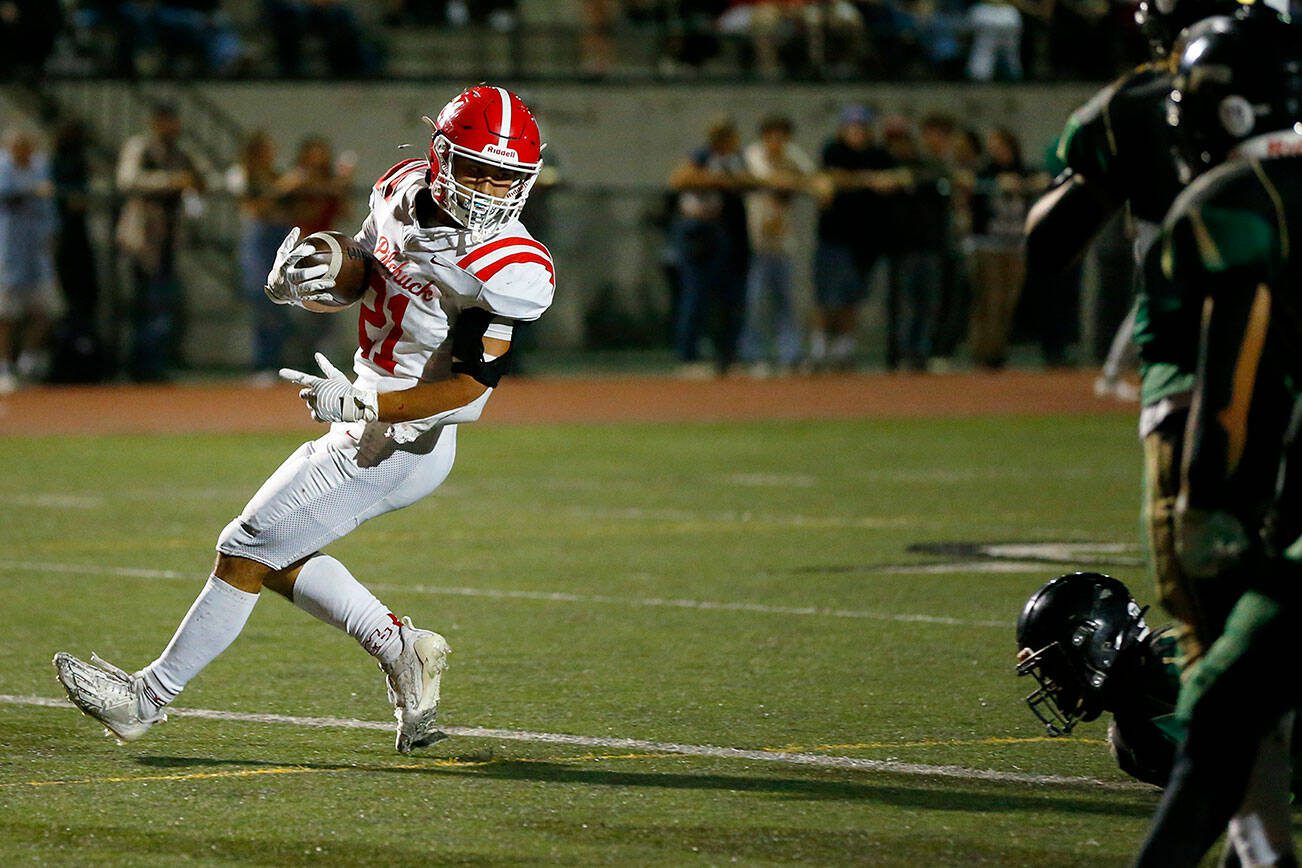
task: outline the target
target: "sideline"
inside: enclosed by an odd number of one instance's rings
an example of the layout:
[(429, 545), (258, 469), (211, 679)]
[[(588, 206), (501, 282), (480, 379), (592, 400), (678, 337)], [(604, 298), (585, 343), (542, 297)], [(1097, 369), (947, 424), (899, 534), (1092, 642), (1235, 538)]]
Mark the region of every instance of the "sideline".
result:
[[(480, 425), (724, 422), (1001, 417), (1052, 414), (1134, 416), (1136, 406), (1093, 395), (1094, 368), (1064, 370), (1007, 370), (996, 373), (968, 372), (949, 374), (864, 373), (790, 377), (761, 380), (729, 377), (695, 381), (648, 375), (515, 378), (495, 396)], [(27, 389), (0, 398), (0, 435), (51, 436), (158, 433), (182, 434), (211, 433), (296, 432), (318, 437), (324, 427), (311, 422), (295, 387), (285, 384), (267, 390), (233, 380), (161, 385), (50, 386)]]

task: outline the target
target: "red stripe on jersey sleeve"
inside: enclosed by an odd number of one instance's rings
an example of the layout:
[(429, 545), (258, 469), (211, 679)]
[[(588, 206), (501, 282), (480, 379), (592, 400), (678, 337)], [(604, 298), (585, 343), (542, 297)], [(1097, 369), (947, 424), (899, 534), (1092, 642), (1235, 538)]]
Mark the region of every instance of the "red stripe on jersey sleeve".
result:
[(374, 184), (377, 188), (395, 176), (413, 167), (412, 164), (424, 162), (418, 158), (411, 158), (399, 162), (384, 173)]
[(543, 265), (549, 274), (549, 281), (554, 287), (554, 269), (550, 259), (533, 252), (521, 252), (508, 255), (487, 266), (482, 269), (472, 273), (481, 281), (486, 282), (508, 265), (532, 262)]
[(492, 242), (471, 252), (458, 261), (457, 265), (464, 269), (476, 261), (490, 254), (506, 247), (513, 246), (531, 247), (541, 252), (542, 256), (550, 257), (549, 252), (545, 246), (534, 240), (521, 237), (509, 237)]
[(398, 181), (403, 177), (419, 169), (427, 168), (427, 161), (417, 158), (413, 158), (398, 163), (389, 170), (376, 181), (374, 188), (387, 198), (392, 195)]

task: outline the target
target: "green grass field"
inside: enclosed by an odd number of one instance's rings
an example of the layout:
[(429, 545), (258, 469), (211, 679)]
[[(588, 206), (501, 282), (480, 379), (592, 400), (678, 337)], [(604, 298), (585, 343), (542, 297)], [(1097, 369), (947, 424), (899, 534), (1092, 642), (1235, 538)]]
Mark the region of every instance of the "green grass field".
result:
[[(1129, 785), (1108, 757), (1100, 723), (1050, 741), (1020, 700), (1030, 687), (1013, 676), (1014, 618), (1029, 592), (1067, 566), (910, 571), (948, 559), (909, 551), (913, 543), (1050, 540), (1138, 545), (1139, 453), (1129, 416), (833, 423), (466, 428), (451, 480), (426, 502), (368, 524), (330, 550), (397, 611), (446, 634), (454, 650), (441, 715), (448, 725), (525, 731), (514, 739), (459, 736), (406, 758), (394, 753), (389, 731), (178, 717), (124, 748), (71, 708), (26, 704), (28, 697), (62, 698), (49, 661), (56, 649), (99, 654), (131, 670), (159, 652), (206, 577), (217, 532), (300, 439), (291, 435), (6, 439), (0, 554), (0, 862), (351, 864), (530, 862), (1124, 865), (1141, 837), (1157, 794)], [(185, 708), (389, 721), (381, 674), (352, 641), (266, 593), (240, 640), (194, 682), (176, 704)], [(959, 768), (949, 774), (813, 767), (750, 757), (684, 756), (657, 749), (547, 743), (529, 732), (809, 753)], [(1052, 783), (983, 779), (965, 770), (1096, 779)], [(1140, 566), (1112, 565), (1144, 602), (1152, 597)]]

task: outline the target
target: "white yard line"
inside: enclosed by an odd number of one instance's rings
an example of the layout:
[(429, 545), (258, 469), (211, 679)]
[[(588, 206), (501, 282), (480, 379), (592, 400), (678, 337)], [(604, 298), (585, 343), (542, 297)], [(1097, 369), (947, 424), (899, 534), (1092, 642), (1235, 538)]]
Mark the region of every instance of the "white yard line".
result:
[[(835, 608), (773, 605), (738, 601), (711, 601), (687, 599), (627, 597), (609, 595), (391, 583), (370, 583), (369, 587), (376, 591), (448, 596), (621, 606), (633, 608), (667, 608), (706, 611), (729, 611), (773, 615), (850, 619), (1007, 629), (1013, 626), (1012, 622), (907, 613), (895, 613)], [(130, 578), (182, 579), (198, 583), (202, 577), (197, 573), (110, 566), (0, 560), (0, 571), (114, 576)], [(916, 570), (896, 566), (893, 571), (926, 573), (930, 566), (921, 564)]]
[(744, 602), (706, 601), (686, 599), (622, 597), (606, 595), (428, 586), (424, 585), (374, 584), (374, 589), (443, 595), (533, 600), (548, 602), (588, 603), (632, 607), (672, 608), (713, 611), (730, 611), (797, 616), (819, 616), (836, 618), (936, 624), (952, 626), (974, 626), (1007, 629), (1013, 626), (1012, 622), (962, 619), (954, 617), (904, 613), (888, 613), (835, 608), (784, 606)]
[(563, 511), (565, 516), (598, 521), (641, 521), (733, 526), (740, 525), (756, 527), (767, 526), (791, 528), (889, 530), (914, 528), (925, 522), (921, 517), (908, 515), (874, 516), (807, 515), (790, 513), (770, 514), (761, 512), (728, 510), (709, 512), (672, 508), (619, 507), (595, 509), (576, 505)]
[(59, 494), (48, 493), (44, 494), (7, 494), (3, 497), (7, 505), (14, 507), (80, 510), (89, 510), (102, 508), (105, 504), (104, 497), (96, 495)]
[[(612, 737), (603, 737), (467, 726), (446, 726), (442, 729), (452, 736), (523, 742), (632, 750), (716, 759), (725, 759), (807, 766), (832, 769), (1035, 785), (1081, 786), (1114, 791), (1151, 792), (1152, 787), (1134, 782), (1103, 781), (1083, 776), (1048, 775), (862, 758), (797, 752), (757, 750)], [(169, 708), (169, 715), (224, 721), (317, 728), (352, 729), (391, 732), (395, 726), (390, 722), (327, 717), (302, 717), (276, 714), (235, 712), (207, 709)], [(73, 708), (69, 701), (45, 697), (0, 694), (0, 704), (32, 707)]]

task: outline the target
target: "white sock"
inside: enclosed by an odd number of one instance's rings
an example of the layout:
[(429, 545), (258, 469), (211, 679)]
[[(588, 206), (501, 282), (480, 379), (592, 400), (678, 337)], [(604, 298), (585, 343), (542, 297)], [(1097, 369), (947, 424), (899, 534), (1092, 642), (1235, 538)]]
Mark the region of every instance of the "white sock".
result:
[(830, 358), (834, 361), (838, 362), (842, 362), (850, 360), (854, 354), (857, 342), (855, 335), (837, 335), (831, 342), (829, 353)]
[(142, 671), (145, 689), (141, 698), (142, 705), (149, 701), (154, 707), (140, 709), (147, 715), (169, 703), (183, 690), (187, 683), (230, 645), (243, 629), (259, 595), (240, 590), (213, 575), (209, 580), (180, 624), (170, 642), (159, 657)]
[(344, 565), (329, 555), (319, 555), (306, 562), (300, 570), (293, 587), (293, 604), (315, 617), (348, 633), (370, 654), (384, 664), (390, 664), (396, 659), (401, 649), (398, 627), (402, 625), (398, 618), (372, 594), (356, 580)]

